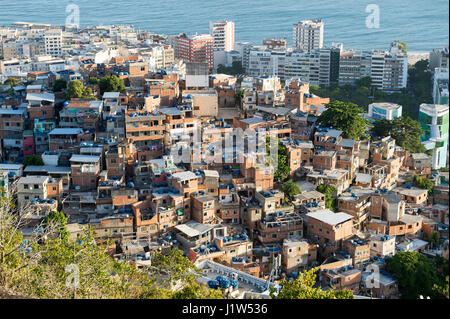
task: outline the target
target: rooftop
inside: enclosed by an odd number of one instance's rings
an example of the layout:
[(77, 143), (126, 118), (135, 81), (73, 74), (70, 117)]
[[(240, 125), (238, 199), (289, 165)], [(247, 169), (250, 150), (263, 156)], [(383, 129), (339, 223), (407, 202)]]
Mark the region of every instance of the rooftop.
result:
[(306, 214), (308, 217), (313, 218), (320, 221), (333, 226), (344, 222), (349, 220), (353, 218), (353, 216), (342, 212), (338, 213), (335, 213), (327, 209), (323, 209), (323, 210), (310, 213)]

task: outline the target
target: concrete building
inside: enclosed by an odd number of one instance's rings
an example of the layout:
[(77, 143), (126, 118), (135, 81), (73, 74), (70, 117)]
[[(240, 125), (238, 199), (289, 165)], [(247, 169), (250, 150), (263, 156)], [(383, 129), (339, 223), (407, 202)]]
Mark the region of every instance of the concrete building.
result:
[(210, 33), (214, 39), (214, 51), (230, 51), (234, 50), (234, 22), (225, 20), (210, 22)]
[(17, 199), (19, 207), (23, 207), (29, 204), (34, 199), (47, 199), (48, 189), (47, 185), (48, 185), (50, 178), (47, 176), (25, 176), (27, 177), (22, 177), (18, 180), (17, 187)]
[(54, 57), (58, 57), (62, 55), (62, 51), (63, 33), (61, 29), (50, 29), (45, 32), (44, 38), (45, 48), (45, 53)]
[(309, 52), (314, 49), (319, 49), (323, 47), (324, 23), (322, 20), (305, 20), (293, 25), (293, 47), (299, 49), (304, 50)]
[(422, 137), (422, 142), (427, 150), (433, 150), (432, 169), (438, 169), (447, 166), (448, 139), (449, 137), (449, 105), (431, 104), (421, 104), (419, 110), (419, 122), (425, 133)]
[(384, 102), (380, 103), (373, 103), (369, 104), (368, 114), (370, 118), (377, 119), (381, 119), (394, 120), (394, 119), (402, 116), (402, 106), (394, 103)]
[(433, 74), (433, 90), (432, 95), (434, 104), (444, 104), (449, 105), (449, 69), (439, 68), (435, 68)]
[(211, 35), (207, 34), (201, 35), (195, 35), (191, 37), (187, 37), (186, 35), (182, 35), (175, 38), (175, 57), (188, 62), (207, 62), (211, 71), (214, 66), (214, 55), (213, 51), (214, 43), (214, 39)]
[(447, 70), (450, 66), (449, 61), (449, 47), (447, 46), (448, 47), (434, 49), (430, 52), (429, 57), (429, 67), (432, 71), (436, 68), (447, 68)]

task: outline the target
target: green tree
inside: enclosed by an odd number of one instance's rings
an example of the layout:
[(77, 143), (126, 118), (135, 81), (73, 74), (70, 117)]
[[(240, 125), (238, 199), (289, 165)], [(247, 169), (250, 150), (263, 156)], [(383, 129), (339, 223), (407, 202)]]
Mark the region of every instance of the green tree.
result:
[(121, 92), (125, 91), (125, 87), (123, 79), (121, 79), (115, 75), (111, 75), (113, 76), (106, 76), (101, 78), (99, 82), (99, 84), (100, 90), (102, 94), (105, 92)]
[(440, 237), (439, 232), (435, 231), (434, 230), (431, 234), (430, 238), (429, 239), (431, 243), (431, 245), (435, 248), (439, 247), (439, 243)]
[(82, 82), (78, 80), (74, 80), (74, 81), (69, 82), (68, 87), (67, 97), (68, 99), (77, 98), (82, 98), (83, 96), (84, 90), (84, 86)]
[(53, 87), (53, 91), (56, 92), (60, 92), (66, 89), (67, 87), (67, 83), (66, 81), (62, 79), (57, 79), (59, 80), (56, 80), (54, 85)]
[(240, 89), (237, 93), (236, 91), (235, 97), (236, 105), (240, 105), (243, 97), (244, 95), (244, 94), (243, 90)]
[(91, 84), (99, 84), (100, 80), (98, 78), (94, 77), (90, 77), (88, 82)]
[(48, 215), (44, 217), (41, 223), (42, 227), (47, 228), (51, 227), (53, 229), (50, 231), (60, 238), (64, 240), (68, 240), (70, 233), (68, 232), (67, 225), (67, 219), (64, 214), (64, 213), (56, 211), (51, 211)]
[(335, 186), (328, 184), (322, 184), (318, 186), (317, 186), (316, 190), (325, 195), (325, 207), (333, 212), (335, 208), (335, 197), (337, 193), (337, 189)]
[(4, 81), (4, 84), (7, 85), (9, 84), (11, 89), (16, 86), (18, 85), (19, 81), (20, 80), (14, 77), (9, 77), (8, 79)]
[(447, 299), (450, 299), (449, 296), (449, 276), (446, 276), (445, 282), (440, 286), (436, 284), (435, 284), (433, 288), (435, 292), (444, 297)]
[(244, 74), (245, 72), (244, 68), (242, 66), (242, 62), (240, 61), (233, 61), (231, 67), (226, 67), (222, 64), (219, 64), (217, 69), (217, 73), (221, 74), (234, 75)]
[(205, 286), (197, 284), (190, 284), (180, 290), (175, 292), (171, 297), (173, 299), (224, 299), (224, 296), (222, 290), (210, 289)]
[(349, 290), (345, 289), (340, 291), (336, 291), (332, 289), (325, 291), (318, 287), (313, 287), (316, 283), (316, 274), (317, 268), (312, 268), (299, 274), (299, 277), (293, 281), (289, 282), (284, 279), (280, 282), (282, 287), (277, 296), (275, 290), (271, 289), (270, 295), (272, 299), (353, 299), (353, 293)]
[(436, 262), (422, 254), (417, 252), (408, 252), (398, 251), (393, 257), (386, 259), (386, 269), (390, 272), (398, 279), (399, 287), (403, 297), (409, 299), (417, 299), (421, 295), (425, 297), (436, 298), (440, 295), (432, 288), (436, 285), (441, 286), (441, 281), (436, 270)]
[(68, 88), (67, 97), (68, 99), (77, 98), (91, 99), (95, 99), (92, 89), (88, 87), (87, 86), (86, 88), (82, 82), (78, 80), (74, 80), (69, 83)]
[(413, 180), (414, 186), (415, 186), (419, 188), (428, 190), (429, 195), (431, 193), (432, 193), (434, 186), (433, 182), (430, 180), (426, 178), (420, 177), (419, 175), (415, 175)]
[(362, 116), (358, 115), (363, 112), (356, 104), (334, 100), (326, 105), (326, 110), (319, 116), (318, 121), (321, 124), (327, 127), (331, 126), (336, 129), (343, 131), (343, 137), (353, 139), (364, 138), (367, 121)]
[(405, 54), (407, 54), (407, 47), (406, 43), (400, 40), (397, 41), (400, 46), (400, 47)]
[(414, 153), (424, 152), (425, 148), (421, 142), (420, 136), (424, 134), (424, 133), (418, 122), (414, 120), (409, 117), (402, 117), (404, 116), (391, 120), (382, 119), (375, 121), (374, 125), (371, 131), (374, 135), (383, 137), (386, 136), (390, 136), (396, 140), (396, 144), (408, 151)]
[(44, 164), (43, 159), (35, 155), (29, 155), (24, 158), (24, 167), (29, 166), (43, 166)]
[(282, 188), (281, 188), (285, 195), (289, 200), (292, 200), (295, 195), (300, 194), (301, 190), (300, 186), (297, 184), (291, 179), (289, 179), (289, 180), (284, 183), (283, 182)]

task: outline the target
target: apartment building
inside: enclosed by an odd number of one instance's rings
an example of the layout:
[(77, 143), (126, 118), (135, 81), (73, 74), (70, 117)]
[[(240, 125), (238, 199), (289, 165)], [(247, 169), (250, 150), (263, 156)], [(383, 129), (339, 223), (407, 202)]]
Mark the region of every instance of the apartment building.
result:
[(346, 239), (350, 238), (353, 234), (353, 222), (352, 220), (353, 216), (342, 212), (335, 213), (327, 209), (322, 209), (306, 214), (307, 218), (306, 224), (307, 226), (307, 233), (309, 237), (318, 239), (322, 243), (328, 243), (336, 248), (341, 247), (342, 242)]
[(78, 190), (89, 191), (97, 189), (100, 171), (101, 171), (100, 160), (100, 156), (92, 155), (87, 155), (73, 154), (70, 159), (71, 167), (71, 171), (72, 185)]
[(220, 21), (210, 22), (210, 33), (214, 39), (214, 51), (234, 51), (234, 22), (225, 20)]
[(421, 104), (419, 110), (419, 123), (425, 133), (422, 137), (422, 142), (427, 150), (432, 150), (432, 169), (437, 169), (448, 166), (447, 163), (449, 128), (449, 105), (429, 104)]
[(58, 57), (62, 55), (62, 53), (63, 33), (61, 29), (48, 29), (47, 31), (46, 29), (44, 36), (45, 52), (46, 54), (54, 57)]
[(319, 49), (323, 47), (324, 27), (324, 22), (321, 20), (303, 20), (298, 23), (293, 25), (293, 47), (299, 49), (304, 50), (308, 52), (315, 49)]
[(430, 52), (429, 57), (429, 67), (432, 71), (436, 69), (437, 68), (444, 68), (448, 69), (450, 67), (449, 60), (449, 47), (447, 46), (448, 47), (434, 49)]
[(188, 62), (207, 62), (211, 71), (214, 66), (214, 39), (211, 35), (207, 35), (196, 35), (189, 37), (182, 35), (175, 39), (175, 57)]
[(18, 206), (22, 208), (25, 206), (30, 205), (33, 199), (47, 199), (48, 191), (48, 185), (50, 178), (47, 176), (26, 176), (19, 179), (17, 183), (17, 196)]
[(317, 257), (317, 245), (311, 244), (306, 240), (302, 239), (290, 238), (292, 239), (284, 239), (282, 249), (282, 265), (285, 272), (289, 274), (289, 273), (296, 272), (306, 269), (310, 266), (316, 261)]
[(143, 112), (132, 112), (134, 113), (127, 112), (125, 118), (125, 125), (126, 137), (132, 140), (137, 149), (145, 149), (150, 150), (154, 159), (162, 154), (164, 144), (164, 139), (165, 127), (164, 123), (165, 117), (163, 114)]

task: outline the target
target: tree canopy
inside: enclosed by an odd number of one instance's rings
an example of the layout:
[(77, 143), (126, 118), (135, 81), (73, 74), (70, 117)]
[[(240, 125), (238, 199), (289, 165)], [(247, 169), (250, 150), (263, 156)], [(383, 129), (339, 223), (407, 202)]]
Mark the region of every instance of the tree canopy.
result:
[(396, 144), (408, 151), (414, 153), (419, 153), (425, 151), (425, 147), (421, 144), (421, 140), (420, 136), (424, 134), (424, 133), (419, 123), (409, 117), (402, 117), (404, 116), (396, 118), (393, 120), (382, 119), (375, 121), (374, 125), (371, 131), (374, 135), (383, 137), (386, 136), (390, 136), (396, 140)]
[(177, 249), (171, 249), (168, 253), (154, 252), (151, 256), (151, 265), (142, 270), (137, 269), (131, 261), (118, 261), (110, 257), (107, 252), (111, 247), (111, 243), (100, 244), (95, 242), (93, 233), (87, 227), (75, 241), (59, 235), (65, 228), (65, 216), (57, 212), (50, 213), (36, 228), (34, 235), (25, 239), (20, 230), (19, 215), (9, 213), (15, 209), (10, 198), (2, 197), (0, 211), (0, 286), (26, 296), (34, 298), (89, 299), (95, 298), (118, 299), (122, 298), (133, 299), (200, 298), (223, 298), (221, 290), (214, 291), (197, 283), (198, 269)]
[(292, 200), (295, 195), (300, 194), (301, 190), (300, 186), (291, 179), (289, 179), (289, 180), (284, 183), (283, 183), (281, 188), (286, 197), (290, 200)]
[[(398, 251), (393, 257), (386, 259), (386, 269), (390, 272), (398, 279), (399, 284), (399, 288), (402, 294), (403, 298), (412, 299), (417, 299), (421, 295), (425, 297), (436, 298), (441, 298), (443, 297), (440, 292), (434, 286), (445, 287), (444, 275), (438, 273), (438, 260), (429, 258), (418, 252), (408, 252)], [(447, 267), (447, 277), (448, 275), (448, 265)]]
[(433, 190), (434, 186), (434, 185), (432, 181), (427, 178), (422, 177), (418, 175), (415, 175), (413, 180), (414, 186), (415, 186), (419, 188), (428, 190), (429, 195)]
[(74, 80), (69, 83), (68, 86), (67, 98), (69, 99), (76, 98), (81, 98), (96, 99), (94, 98), (92, 89), (88, 87), (87, 86), (86, 88), (82, 82), (78, 80)]
[(408, 69), (408, 80), (407, 87), (397, 92), (389, 93), (383, 91), (375, 87), (371, 86), (370, 77), (362, 78), (355, 81), (354, 85), (349, 85), (339, 86), (335, 83), (329, 86), (324, 86), (310, 85), (310, 92), (322, 97), (329, 97), (331, 101), (337, 100), (341, 101), (354, 103), (367, 110), (369, 104), (375, 102), (389, 102), (398, 104), (403, 106), (402, 112), (404, 116), (408, 116), (414, 119), (418, 118), (418, 106), (422, 103), (433, 103), (432, 94), (432, 74), (428, 67), (428, 60), (420, 60), (413, 66)]
[(123, 79), (121, 79), (115, 75), (111, 75), (113, 76), (106, 76), (101, 78), (98, 83), (102, 94), (105, 92), (121, 92), (125, 91), (125, 87)]
[(63, 79), (60, 79), (56, 80), (54, 85), (53, 87), (53, 91), (56, 92), (60, 92), (67, 88), (67, 82)]
[(294, 280), (290, 282), (284, 279), (280, 282), (282, 287), (277, 296), (274, 290), (271, 291), (271, 298), (274, 299), (353, 299), (353, 293), (349, 290), (346, 289), (339, 291), (332, 289), (325, 291), (318, 287), (313, 287), (316, 283), (316, 274), (317, 268), (313, 268), (306, 271), (301, 272), (298, 277)]
[(43, 159), (35, 155), (29, 155), (24, 158), (24, 167), (29, 166), (43, 166), (44, 164)]
[(335, 197), (334, 197), (337, 192), (337, 188), (335, 186), (328, 184), (322, 184), (318, 186), (317, 186), (316, 190), (325, 195), (325, 207), (330, 210), (334, 212), (335, 202)]
[(326, 110), (319, 116), (318, 121), (322, 125), (327, 127), (331, 126), (336, 129), (343, 131), (343, 137), (346, 138), (355, 139), (364, 138), (367, 122), (360, 114), (363, 110), (353, 103), (343, 102), (335, 100), (326, 105)]
[(225, 67), (224, 65), (220, 64), (219, 64), (217, 69), (217, 73), (221, 74), (234, 75), (244, 74), (245, 72), (244, 67), (243, 69), (242, 62), (240, 61), (233, 61), (231, 67)]

